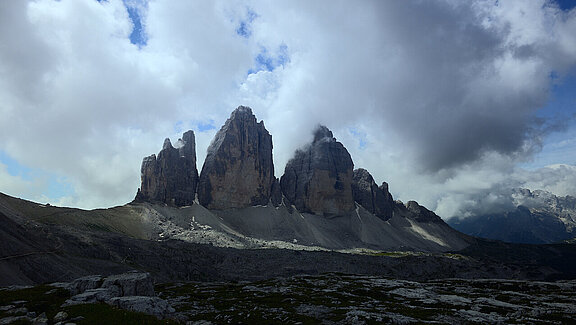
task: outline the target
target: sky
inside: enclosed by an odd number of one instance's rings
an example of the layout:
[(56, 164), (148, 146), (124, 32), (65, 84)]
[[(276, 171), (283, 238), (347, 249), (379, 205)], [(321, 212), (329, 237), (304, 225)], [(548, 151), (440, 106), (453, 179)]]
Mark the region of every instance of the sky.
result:
[(275, 171), (278, 178), (295, 150), (312, 140), (312, 131), (319, 123), (328, 126), (349, 151), (356, 166), (368, 169), (378, 183), (387, 181), (395, 200), (416, 200), (446, 219), (505, 209), (515, 204), (510, 188), (544, 189), (560, 196), (576, 194), (576, 1), (531, 0), (337, 1), (286, 1), (33, 0), (0, 2), (0, 192), (37, 202), (91, 209), (122, 205), (132, 200), (140, 183), (141, 158), (158, 152), (167, 136), (174, 142), (188, 129), (195, 131), (199, 171), (212, 137), (238, 105), (249, 105), (273, 136)]

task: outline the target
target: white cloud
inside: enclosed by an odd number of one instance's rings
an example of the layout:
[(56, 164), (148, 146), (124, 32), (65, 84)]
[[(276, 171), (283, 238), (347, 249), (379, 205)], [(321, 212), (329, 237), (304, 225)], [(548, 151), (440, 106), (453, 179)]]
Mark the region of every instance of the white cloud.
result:
[[(548, 170), (525, 175), (516, 167), (538, 151), (546, 134), (533, 116), (549, 99), (552, 74), (562, 77), (576, 66), (576, 10), (564, 13), (544, 1), (474, 1), (367, 1), (360, 4), (345, 1), (239, 2), (150, 1), (146, 6), (135, 2), (148, 38), (146, 46), (131, 45), (129, 38), (133, 25), (122, 1), (66, 0), (0, 2), (0, 129), (0, 149), (28, 167), (43, 168), (66, 178), (76, 192), (64, 201), (83, 207), (97, 207), (121, 204), (131, 200), (139, 183), (139, 168), (142, 157), (158, 152), (166, 136), (174, 141), (189, 127), (196, 132), (199, 170), (211, 138), (236, 105), (250, 105), (273, 136), (276, 173), (278, 177), (295, 149), (310, 140), (312, 128), (319, 123), (326, 124), (350, 151), (357, 167), (366, 167), (380, 181), (388, 181), (394, 196), (403, 200), (415, 199), (446, 216), (466, 212), (482, 198), (494, 203), (499, 200), (487, 194), (494, 188), (523, 182), (508, 179), (544, 175)], [(216, 129), (198, 131), (198, 124), (214, 124)], [(524, 184), (561, 190), (549, 184), (535, 182)], [(268, 66), (257, 60), (259, 54), (272, 61)], [(248, 33), (239, 36), (237, 31), (243, 22)]]
[(149, 3), (146, 26), (151, 37), (148, 46), (140, 50), (128, 40), (132, 25), (122, 1), (49, 1), (2, 2), (1, 36), (0, 71), (7, 77), (0, 80), (0, 109), (2, 113), (0, 147), (20, 163), (37, 168), (43, 168), (68, 177), (76, 193), (76, 203), (83, 207), (97, 207), (118, 204), (131, 200), (139, 183), (139, 165), (142, 157), (158, 151), (165, 136), (176, 137), (173, 126), (180, 120), (188, 124), (220, 116), (229, 110), (227, 95), (235, 89), (242, 75), (252, 63), (243, 43), (234, 34), (226, 19), (220, 15), (219, 9), (206, 3), (204, 8), (183, 2), (178, 6), (172, 5), (162, 8), (156, 3)]
[(39, 187), (38, 182), (34, 182), (30, 180), (27, 180), (21, 177), (12, 175), (7, 171), (6, 165), (0, 163), (0, 184), (2, 184), (2, 192), (10, 195), (30, 197), (30, 189), (34, 187)]

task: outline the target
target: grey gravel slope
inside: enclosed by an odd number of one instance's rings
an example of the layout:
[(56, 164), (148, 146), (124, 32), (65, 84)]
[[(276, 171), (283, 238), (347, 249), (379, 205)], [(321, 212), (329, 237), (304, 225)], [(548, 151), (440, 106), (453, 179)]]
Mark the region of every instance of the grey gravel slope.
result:
[[(459, 254), (450, 253), (392, 252), (376, 252), (363, 249), (355, 250), (356, 254), (343, 253), (325, 250), (317, 251), (274, 249), (289, 242), (258, 241), (231, 228), (234, 224), (229, 217), (215, 215), (198, 206), (194, 216), (189, 215), (189, 208), (177, 209), (140, 205), (113, 209), (115, 217), (118, 211), (128, 211), (130, 220), (140, 220), (138, 233), (159, 236), (150, 225), (154, 219), (162, 224), (191, 225), (209, 234), (209, 222), (214, 228), (211, 240), (220, 240), (225, 233), (235, 245), (258, 247), (260, 249), (239, 249), (200, 244), (167, 238), (156, 240), (134, 238), (112, 229), (122, 230), (122, 222), (113, 222), (104, 215), (106, 210), (90, 214), (82, 210), (42, 207), (35, 203), (12, 198), (7, 200), (0, 196), (1, 217), (8, 221), (3, 228), (5, 236), (0, 236), (0, 246), (12, 248), (3, 252), (11, 256), (0, 255), (0, 286), (65, 281), (92, 274), (108, 275), (121, 273), (134, 269), (151, 273), (157, 281), (226, 281), (259, 280), (303, 274), (320, 274), (328, 272), (373, 275), (414, 280), (445, 278), (497, 278), (544, 279), (575, 278), (574, 267), (566, 262), (574, 259), (574, 245), (556, 246), (517, 246), (494, 243), (489, 247), (481, 241), (476, 240)], [(274, 234), (275, 222), (262, 225), (258, 232)], [(295, 226), (279, 228), (292, 229), (297, 233), (303, 230)], [(66, 216), (61, 224), (57, 224), (60, 212)], [(13, 207), (18, 207), (28, 212), (32, 217), (23, 214)], [(97, 229), (90, 228), (96, 221), (100, 222)], [(321, 248), (307, 246), (299, 246), (312, 250)], [(408, 221), (399, 219), (400, 224), (405, 226)], [(435, 226), (431, 225), (427, 231), (432, 232)], [(366, 243), (370, 236), (363, 236)], [(317, 224), (319, 234), (323, 230)], [(5, 207), (11, 201), (12, 207)], [(305, 231), (301, 236), (309, 236)]]
[(441, 221), (420, 221), (408, 214), (400, 211), (386, 221), (373, 215), (360, 206), (347, 215), (329, 218), (295, 211), (290, 212), (287, 207), (260, 206), (238, 209), (211, 211), (197, 205), (177, 209), (143, 203), (135, 204), (140, 210), (142, 222), (149, 227), (148, 233), (158, 233), (150, 238), (163, 240), (171, 238), (200, 243), (207, 243), (223, 247), (250, 248), (269, 247), (312, 250), (357, 250), (361, 249), (380, 250), (411, 250), (432, 252), (455, 251), (466, 247), (472, 242), (470, 238), (452, 229)]

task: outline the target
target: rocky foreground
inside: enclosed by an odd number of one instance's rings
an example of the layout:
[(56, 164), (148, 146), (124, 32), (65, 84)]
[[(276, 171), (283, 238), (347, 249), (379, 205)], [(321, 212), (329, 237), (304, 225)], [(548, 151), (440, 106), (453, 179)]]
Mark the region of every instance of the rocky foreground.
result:
[(214, 283), (187, 283), (162, 285), (157, 287), (161, 297), (169, 301), (176, 310), (173, 318), (206, 324), (268, 323), (299, 324), (373, 324), (384, 323), (407, 324), (419, 323), (442, 324), (493, 324), (497, 323), (534, 324), (552, 324), (569, 323), (576, 318), (576, 281), (556, 282), (536, 282), (509, 280), (477, 280), (449, 279), (418, 282), (377, 277), (334, 274), (326, 274), (315, 276), (300, 276), (257, 282), (248, 282), (232, 284)]
[(37, 325), (58, 324), (125, 324), (124, 319), (132, 319), (130, 323), (152, 323), (174, 313), (174, 309), (163, 299), (156, 297), (152, 280), (150, 273), (135, 272), (107, 276), (93, 275), (79, 278), (71, 282), (58, 282), (36, 287), (28, 286), (14, 286), (0, 289), (0, 324), (33, 324)]
[[(145, 158), (142, 165), (142, 184), (134, 202), (123, 206), (88, 211), (26, 201), (0, 194), (0, 286), (51, 284), (33, 287), (0, 290), (0, 325), (14, 322), (42, 324), (74, 323), (95, 324), (137, 324), (161, 322), (218, 323), (427, 323), (561, 323), (573, 320), (576, 271), (576, 244), (516, 245), (475, 239), (453, 230), (436, 214), (415, 202), (394, 201), (385, 182), (379, 186), (367, 170), (355, 168), (348, 152), (326, 127), (319, 127), (312, 142), (297, 151), (280, 180), (274, 177), (271, 137), (247, 106), (236, 109), (212, 142), (201, 173), (197, 173), (193, 131), (186, 132), (174, 147), (167, 139), (160, 153)], [(149, 281), (141, 286), (130, 285), (131, 281)], [(130, 276), (117, 275), (137, 271)]]
[(383, 323), (406, 324), (562, 324), (572, 322), (576, 317), (576, 280), (552, 282), (486, 279), (482, 280), (456, 279), (431, 280), (418, 282), (374, 276), (348, 275), (333, 273), (294, 276), (251, 282), (187, 282), (158, 284), (153, 288), (148, 273), (129, 273), (110, 277), (94, 276), (84, 277), (68, 283), (56, 283), (44, 286), (0, 290), (0, 324), (22, 323), (49, 324), (59, 323), (92, 324), (109, 320), (115, 323), (239, 324), (378, 324)]

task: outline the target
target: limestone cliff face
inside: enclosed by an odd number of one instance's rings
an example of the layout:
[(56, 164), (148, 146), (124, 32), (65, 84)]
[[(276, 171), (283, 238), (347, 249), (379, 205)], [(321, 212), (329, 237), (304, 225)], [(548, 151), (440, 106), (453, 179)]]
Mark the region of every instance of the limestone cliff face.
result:
[(184, 133), (182, 138), (178, 140), (177, 148), (173, 147), (169, 139), (165, 139), (163, 147), (157, 156), (154, 154), (143, 159), (141, 170), (141, 185), (136, 197), (136, 201), (142, 201), (158, 203), (165, 203), (169, 205), (180, 206), (192, 205), (194, 201), (196, 189), (198, 181), (198, 174), (196, 164), (195, 137), (193, 131), (188, 131)]
[(315, 132), (313, 142), (305, 148), (296, 151), (295, 156), (287, 163), (284, 174), (281, 178), (280, 183), (281, 189), (287, 200), (301, 212), (305, 212), (328, 216), (334, 216), (343, 215), (353, 210), (355, 206), (352, 190), (353, 163), (349, 153), (343, 145), (334, 138), (332, 132), (324, 126), (320, 126)]
[(277, 207), (284, 204), (292, 211), (292, 204), (298, 211), (326, 216), (343, 216), (353, 211), (358, 203), (371, 213), (384, 220), (388, 220), (394, 215), (413, 217), (422, 222), (436, 222), (441, 219), (432, 212), (414, 202), (410, 202), (406, 205), (394, 202), (385, 182), (379, 187), (366, 169), (354, 169), (353, 162), (346, 148), (334, 138), (332, 132), (324, 126), (320, 126), (315, 130), (312, 142), (296, 152), (294, 156), (287, 164), (281, 180), (275, 179), (272, 155), (272, 138), (261, 120), (259, 123), (249, 107), (240, 106), (231, 113), (230, 117), (218, 132), (209, 147), (200, 176), (196, 167), (195, 137), (193, 131), (187, 131), (174, 147), (167, 138), (159, 155), (151, 155), (143, 159), (141, 170), (141, 185), (134, 201), (167, 204), (173, 206), (192, 205), (197, 197), (200, 204), (209, 209), (217, 210), (246, 208), (251, 206), (272, 204)]
[(394, 201), (388, 189), (388, 184), (384, 181), (380, 187), (378, 187), (370, 173), (364, 169), (360, 168), (355, 170), (353, 176), (352, 189), (354, 200), (376, 216), (384, 220), (387, 220), (392, 217), (394, 206)]
[(272, 188), (275, 181), (272, 154), (272, 138), (262, 122), (257, 123), (256, 119), (249, 107), (240, 106), (232, 112), (231, 116), (217, 133), (208, 149), (207, 156), (201, 172), (198, 188), (198, 197), (200, 204), (209, 209), (219, 209), (242, 208), (257, 205), (267, 205), (271, 198)]

